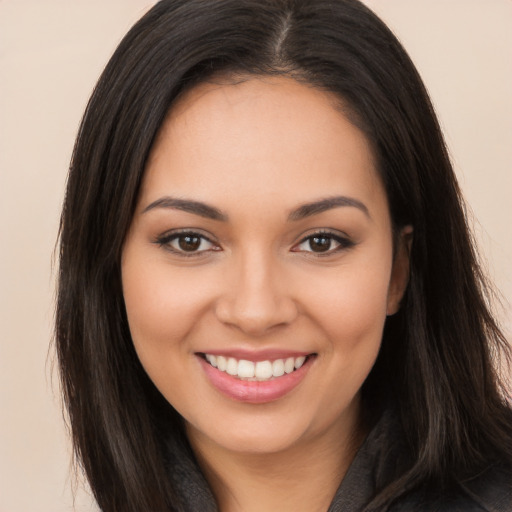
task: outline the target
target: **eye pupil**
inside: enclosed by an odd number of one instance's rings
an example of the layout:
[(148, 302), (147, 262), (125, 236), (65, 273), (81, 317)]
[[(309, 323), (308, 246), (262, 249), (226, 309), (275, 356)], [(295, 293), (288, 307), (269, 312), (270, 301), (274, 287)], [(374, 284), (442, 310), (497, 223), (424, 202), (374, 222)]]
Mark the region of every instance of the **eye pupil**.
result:
[(310, 239), (310, 246), (313, 252), (325, 252), (329, 250), (331, 246), (331, 238), (324, 236), (315, 236)]
[(181, 250), (190, 252), (195, 251), (200, 247), (201, 242), (201, 238), (197, 236), (191, 235), (183, 235), (179, 237), (178, 243)]

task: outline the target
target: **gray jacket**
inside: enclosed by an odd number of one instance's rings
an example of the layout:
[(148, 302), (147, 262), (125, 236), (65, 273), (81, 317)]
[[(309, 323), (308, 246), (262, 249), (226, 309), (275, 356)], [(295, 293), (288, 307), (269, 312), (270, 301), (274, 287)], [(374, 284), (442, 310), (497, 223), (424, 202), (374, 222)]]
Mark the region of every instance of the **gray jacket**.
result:
[[(327, 512), (387, 512), (512, 512), (512, 472), (496, 468), (491, 468), (474, 479), (459, 485), (458, 489), (447, 495), (440, 496), (430, 492), (417, 491), (407, 494), (389, 508), (376, 510), (368, 507), (376, 491), (381, 488), (387, 477), (401, 461), (404, 450), (401, 440), (403, 436), (395, 434), (400, 432), (398, 422), (390, 411), (386, 411), (370, 433), (358, 452), (339, 487)], [(174, 442), (169, 445), (169, 474), (180, 494), (182, 501), (180, 512), (218, 512), (216, 502), (208, 485), (189, 449)]]

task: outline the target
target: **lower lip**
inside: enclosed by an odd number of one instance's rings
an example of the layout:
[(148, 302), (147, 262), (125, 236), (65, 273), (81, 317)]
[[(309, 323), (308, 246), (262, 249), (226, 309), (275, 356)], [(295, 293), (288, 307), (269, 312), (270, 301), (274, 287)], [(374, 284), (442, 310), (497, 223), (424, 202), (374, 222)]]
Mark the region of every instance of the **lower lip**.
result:
[(203, 368), (211, 384), (219, 391), (231, 399), (241, 402), (257, 404), (270, 402), (280, 399), (289, 393), (300, 384), (310, 368), (314, 357), (309, 355), (302, 367), (288, 374), (266, 381), (253, 381), (241, 380), (213, 367), (199, 355), (198, 357)]

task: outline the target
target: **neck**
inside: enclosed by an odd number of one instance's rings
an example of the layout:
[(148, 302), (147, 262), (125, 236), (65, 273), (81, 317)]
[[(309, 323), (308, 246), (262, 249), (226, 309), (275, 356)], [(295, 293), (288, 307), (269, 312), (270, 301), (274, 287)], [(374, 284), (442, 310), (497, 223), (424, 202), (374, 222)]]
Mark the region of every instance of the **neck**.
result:
[(350, 428), (336, 428), (313, 437), (306, 442), (302, 442), (276, 453), (253, 453), (229, 452), (203, 438), (200, 434), (189, 429), (189, 437), (201, 468), (212, 489), (221, 512), (259, 512), (263, 510), (293, 510), (297, 512), (326, 512), (365, 435), (364, 429), (360, 428), (359, 422), (355, 421)]

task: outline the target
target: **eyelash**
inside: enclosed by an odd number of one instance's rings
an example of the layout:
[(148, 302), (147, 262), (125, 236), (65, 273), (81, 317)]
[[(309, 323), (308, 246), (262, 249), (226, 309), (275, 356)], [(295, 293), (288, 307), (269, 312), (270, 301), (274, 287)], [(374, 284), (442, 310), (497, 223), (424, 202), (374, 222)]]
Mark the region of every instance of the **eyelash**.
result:
[[(324, 257), (349, 249), (355, 245), (349, 238), (330, 231), (318, 231), (306, 236), (297, 244), (292, 249), (293, 252), (302, 252), (314, 254), (317, 257)], [(331, 248), (325, 251), (309, 251), (298, 249), (302, 244), (310, 242), (316, 238), (319, 239), (321, 238), (336, 242), (339, 245), (333, 249)]]
[[(207, 252), (213, 251), (215, 252), (222, 249), (217, 245), (208, 237), (197, 231), (184, 230), (182, 231), (166, 233), (158, 237), (155, 241), (159, 246), (182, 257), (197, 257), (202, 255)], [(325, 257), (344, 250), (349, 249), (355, 245), (349, 238), (329, 231), (318, 231), (303, 237), (300, 242), (293, 246), (291, 252), (300, 252), (313, 254), (317, 257)], [(197, 248), (199, 249), (204, 242), (211, 244), (211, 248), (188, 251), (171, 246), (171, 243), (186, 237), (199, 239), (199, 244)], [(323, 251), (318, 251), (300, 249), (300, 246), (308, 242), (312, 242), (315, 238), (319, 239), (321, 238), (336, 242), (339, 246)]]
[[(172, 232), (163, 234), (156, 239), (156, 243), (161, 247), (182, 257), (197, 257), (204, 254), (206, 252), (220, 250), (220, 247), (213, 242), (210, 238), (199, 232), (188, 230), (182, 230), (184, 231)], [(191, 237), (189, 238), (199, 239), (199, 249), (204, 242), (211, 244), (212, 248), (199, 250), (188, 251), (171, 246), (172, 242), (185, 238), (186, 237)]]

